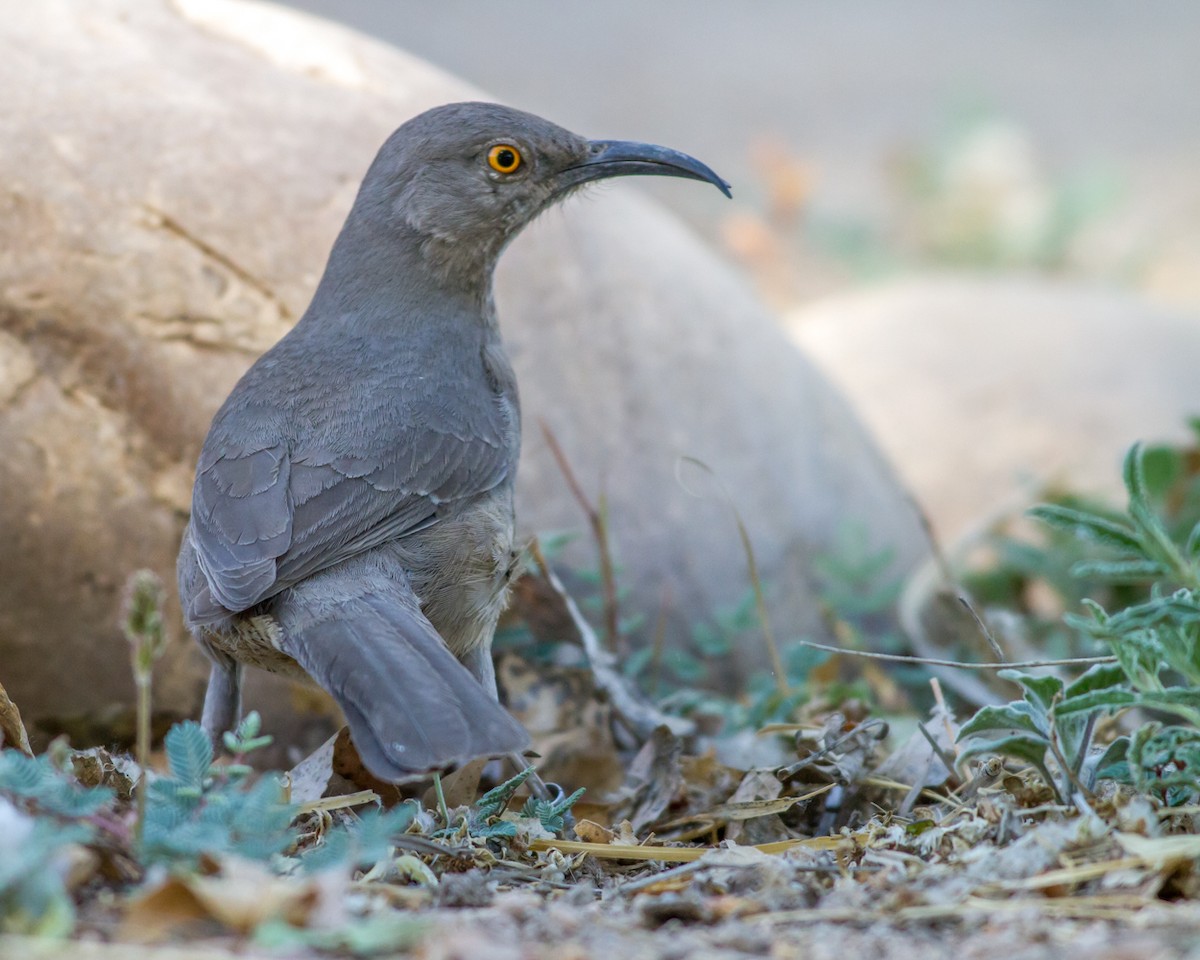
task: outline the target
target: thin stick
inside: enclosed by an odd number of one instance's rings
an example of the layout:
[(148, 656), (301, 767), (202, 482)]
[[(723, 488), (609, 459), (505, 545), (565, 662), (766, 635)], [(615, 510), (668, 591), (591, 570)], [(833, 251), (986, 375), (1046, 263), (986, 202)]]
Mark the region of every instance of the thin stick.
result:
[(676, 867), (667, 869), (627, 883), (622, 883), (618, 888), (618, 894), (628, 896), (661, 883), (677, 880), (703, 869), (707, 865), (697, 861), (691, 861)]
[[(930, 678), (930, 685), (936, 704), (941, 716), (948, 741), (953, 746), (955, 759), (959, 753), (956, 744), (956, 732), (953, 727), (951, 720), (952, 715), (946, 704), (938, 677), (934, 676)], [(947, 769), (954, 773), (956, 768), (952, 765), (948, 765)]]
[(917, 726), (919, 731), (926, 740), (928, 744), (938, 758), (949, 773), (954, 774), (956, 767), (955, 758), (951, 756), (937, 743), (936, 739), (928, 730), (922, 722), (918, 721)]
[(154, 662), (162, 654), (165, 644), (162, 610), (163, 604), (163, 588), (158, 576), (147, 570), (139, 570), (130, 576), (126, 584), (121, 627), (131, 647), (131, 665), (137, 693), (136, 714), (136, 748), (139, 771), (136, 799), (137, 822), (135, 828), (136, 841), (140, 845), (143, 840), (151, 740), (152, 681)]
[(136, 719), (136, 751), (139, 770), (139, 776), (136, 786), (136, 820), (135, 837), (139, 848), (143, 840), (147, 798), (147, 772), (150, 759), (151, 729), (152, 675), (149, 670), (135, 672), (135, 680), (137, 696)]
[(979, 628), (980, 632), (995, 654), (998, 660), (1002, 662), (1005, 660), (1005, 655), (999, 644), (979, 614), (966, 596), (960, 593), (957, 598), (970, 614)]
[(544, 420), (539, 420), (539, 425), (548, 446), (574, 498), (585, 514), (597, 546), (604, 599), (605, 623), (609, 649), (618, 654), (625, 654), (624, 641), (619, 632), (619, 616), (615, 573), (609, 543), (606, 512), (603, 505), (598, 509), (589, 501), (554, 434)]
[(670, 602), (670, 586), (664, 586), (653, 635), (649, 680), (653, 696), (658, 697), (661, 691), (662, 655), (665, 644), (668, 613)]
[(666, 725), (674, 735), (682, 737), (694, 734), (696, 725), (688, 719), (667, 715), (635, 694), (617, 667), (616, 657), (612, 652), (604, 649), (597, 636), (546, 561), (535, 538), (529, 543), (529, 551), (545, 582), (558, 597), (576, 630), (578, 643), (585, 651), (597, 688), (607, 696), (616, 714), (644, 741), (659, 726)]
[[(746, 559), (764, 640), (772, 666), (778, 692), (783, 697), (787, 697), (791, 692), (782, 658), (772, 628), (754, 552), (748, 531), (732, 496), (714, 470), (698, 459), (688, 456), (680, 456), (677, 463), (689, 463), (706, 472), (718, 486), (728, 507), (733, 515)], [(692, 496), (700, 496), (684, 483), (677, 468), (676, 479)]]
[[(608, 844), (565, 840), (536, 838), (530, 841), (529, 849), (536, 851), (556, 849), (565, 854), (587, 853), (599, 858), (637, 860), (654, 860), (666, 862), (694, 862), (710, 851), (724, 849), (716, 846), (669, 847), (646, 845)], [(855, 840), (840, 836), (822, 836), (813, 838), (794, 839), (754, 845), (754, 849), (773, 855), (798, 847), (816, 850), (840, 850), (853, 849)]]
[(451, 826), (448, 810), (444, 794), (440, 772), (435, 771), (433, 775), (435, 790), (438, 802), (439, 809), (445, 825), (447, 829)]
[(944, 584), (948, 587), (958, 587), (958, 582), (928, 514), (913, 492), (905, 486), (903, 490), (905, 498), (915, 513), (919, 523), (928, 540), (934, 562), (938, 569)]
[(1085, 665), (1117, 662), (1116, 656), (1105, 656), (1044, 660), (1014, 661), (1003, 663), (971, 663), (959, 661), (847, 649), (812, 641), (798, 640), (796, 644), (828, 652), (849, 655), (894, 662), (975, 670), (997, 670), (1013, 668), (1034, 668), (1039, 667)]

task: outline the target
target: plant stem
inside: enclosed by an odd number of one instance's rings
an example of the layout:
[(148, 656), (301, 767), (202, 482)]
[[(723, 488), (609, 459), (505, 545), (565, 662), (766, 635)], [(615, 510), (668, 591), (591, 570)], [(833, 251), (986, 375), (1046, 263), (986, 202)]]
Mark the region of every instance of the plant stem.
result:
[(439, 810), (446, 828), (449, 829), (450, 825), (450, 820), (447, 806), (444, 795), (440, 772), (434, 772), (434, 787), (438, 802)]
[(545, 440), (573, 496), (586, 516), (597, 548), (604, 599), (605, 624), (609, 650), (622, 657), (628, 653), (625, 641), (621, 634), (615, 570), (612, 558), (608, 525), (608, 514), (606, 498), (601, 494), (598, 508), (589, 501), (555, 435), (544, 420), (539, 423)]
[(151, 732), (151, 689), (152, 673), (149, 669), (135, 671), (135, 681), (137, 692), (136, 723), (136, 750), (139, 769), (139, 777), (136, 794), (136, 821), (135, 834), (136, 842), (140, 846), (143, 840), (147, 789), (147, 773), (149, 761)]
[(786, 698), (791, 692), (789, 681), (771, 623), (762, 583), (749, 533), (731, 494), (714, 470), (702, 461), (690, 456), (680, 456), (677, 461), (676, 477), (685, 490), (697, 496), (683, 481), (678, 469), (679, 464), (687, 463), (698, 468), (712, 478), (734, 519), (746, 560), (763, 638), (770, 662), (777, 690), (781, 697)]

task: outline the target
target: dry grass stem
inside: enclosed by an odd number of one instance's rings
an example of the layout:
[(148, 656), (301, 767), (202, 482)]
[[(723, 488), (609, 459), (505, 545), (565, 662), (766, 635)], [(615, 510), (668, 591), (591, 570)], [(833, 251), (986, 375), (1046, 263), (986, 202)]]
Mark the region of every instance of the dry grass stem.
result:
[(619, 613), (615, 571), (611, 553), (606, 514), (603, 503), (600, 508), (595, 507), (586, 496), (555, 435), (544, 420), (539, 420), (539, 425), (548, 446), (573, 496), (585, 515), (597, 547), (604, 600), (605, 623), (609, 649), (620, 655), (628, 653), (619, 628)]
[(891, 654), (842, 648), (813, 641), (797, 640), (799, 645), (828, 652), (885, 661), (973, 670), (1023, 669), (1056, 666), (1083, 666), (1101, 663), (1117, 663), (1116, 657), (1110, 656), (1038, 660), (1014, 661), (1003, 663), (976, 663), (898, 654)]

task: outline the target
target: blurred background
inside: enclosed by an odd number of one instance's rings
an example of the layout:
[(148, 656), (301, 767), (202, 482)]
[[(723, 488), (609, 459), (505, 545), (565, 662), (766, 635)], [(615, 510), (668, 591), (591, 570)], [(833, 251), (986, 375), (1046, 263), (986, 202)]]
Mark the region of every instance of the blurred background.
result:
[[(655, 141), (696, 155), (734, 183), (734, 197), (652, 178), (607, 185), (543, 219), (512, 245), (497, 274), (497, 300), (521, 384), (527, 424), (518, 515), (577, 577), (569, 585), (615, 641), (630, 638), (626, 670), (656, 694), (757, 679), (805, 690), (814, 660), (791, 640), (809, 638), (924, 655), (985, 656), (974, 620), (933, 629), (923, 617), (940, 595), (931, 568), (970, 592), (1013, 656), (1089, 651), (1055, 624), (1085, 596), (1109, 599), (1102, 585), (1073, 581), (1074, 542), (1031, 535), (1024, 511), (1045, 498), (1122, 506), (1121, 458), (1137, 440), (1154, 445), (1152, 485), (1183, 539), (1200, 515), (1200, 460), (1195, 431), (1200, 325), (1200, 5), (1183, 2), (813, 2), (568, 4), (523, 0), (493, 6), (456, 0), (294, 0), (281, 6), (237, 0), (48, 0), (10, 7), (0, 37), (0, 443), (0, 522), (15, 546), (0, 558), (0, 649), (8, 687), (31, 714), (56, 718), (128, 699), (116, 610), (127, 575), (145, 565), (169, 583), (190, 500), (196, 453), (213, 411), (243, 370), (301, 315), (371, 155), (396, 124), (435, 104), (474, 94), (504, 100), (589, 136)], [(546, 422), (586, 495), (607, 515), (617, 583), (598, 587), (605, 563), (541, 423)], [(767, 663), (754, 593), (729, 503), (745, 524), (788, 664)], [(194, 713), (205, 667), (189, 643), (175, 643), (162, 698)], [(701, 460), (731, 495), (712, 491), (677, 471), (680, 455)], [(47, 637), (74, 651), (71, 683), (42, 650)], [(994, 693), (956, 680), (955, 693), (980, 704)], [(836, 663), (822, 682), (855, 676)]]
[(1134, 5), (1107, 0), (1018, 0), (1009, 3), (866, 0), (851, 5), (767, 0), (736, 6), (671, 1), (566, 5), (545, 0), (518, 0), (493, 7), (460, 0), (290, 0), (290, 5), (369, 32), (462, 77), (506, 102), (547, 116), (583, 134), (657, 140), (700, 155), (735, 184), (735, 213), (717, 195), (640, 183), (747, 265), (774, 306), (787, 308), (819, 294), (917, 269), (960, 267), (1020, 269), (1132, 286), (1168, 303), (1200, 308), (1200, 99), (1189, 93), (1200, 88), (1200, 7), (1185, 0)]

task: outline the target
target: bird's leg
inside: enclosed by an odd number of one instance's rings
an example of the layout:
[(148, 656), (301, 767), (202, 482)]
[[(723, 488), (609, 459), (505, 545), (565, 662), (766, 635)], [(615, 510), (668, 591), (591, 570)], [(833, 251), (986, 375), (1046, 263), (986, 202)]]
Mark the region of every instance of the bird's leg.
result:
[[(494, 701), (499, 702), (498, 689), (490, 643), (477, 645), (460, 659)], [(540, 800), (549, 800), (553, 794), (535, 770), (526, 781), (532, 793)], [(531, 765), (519, 753), (508, 754), (507, 758), (519, 773)]]
[(214, 659), (212, 665), (202, 713), (201, 725), (215, 745), (219, 746), (223, 732), (235, 729), (241, 720), (241, 686), (243, 667), (241, 663), (226, 659)]

